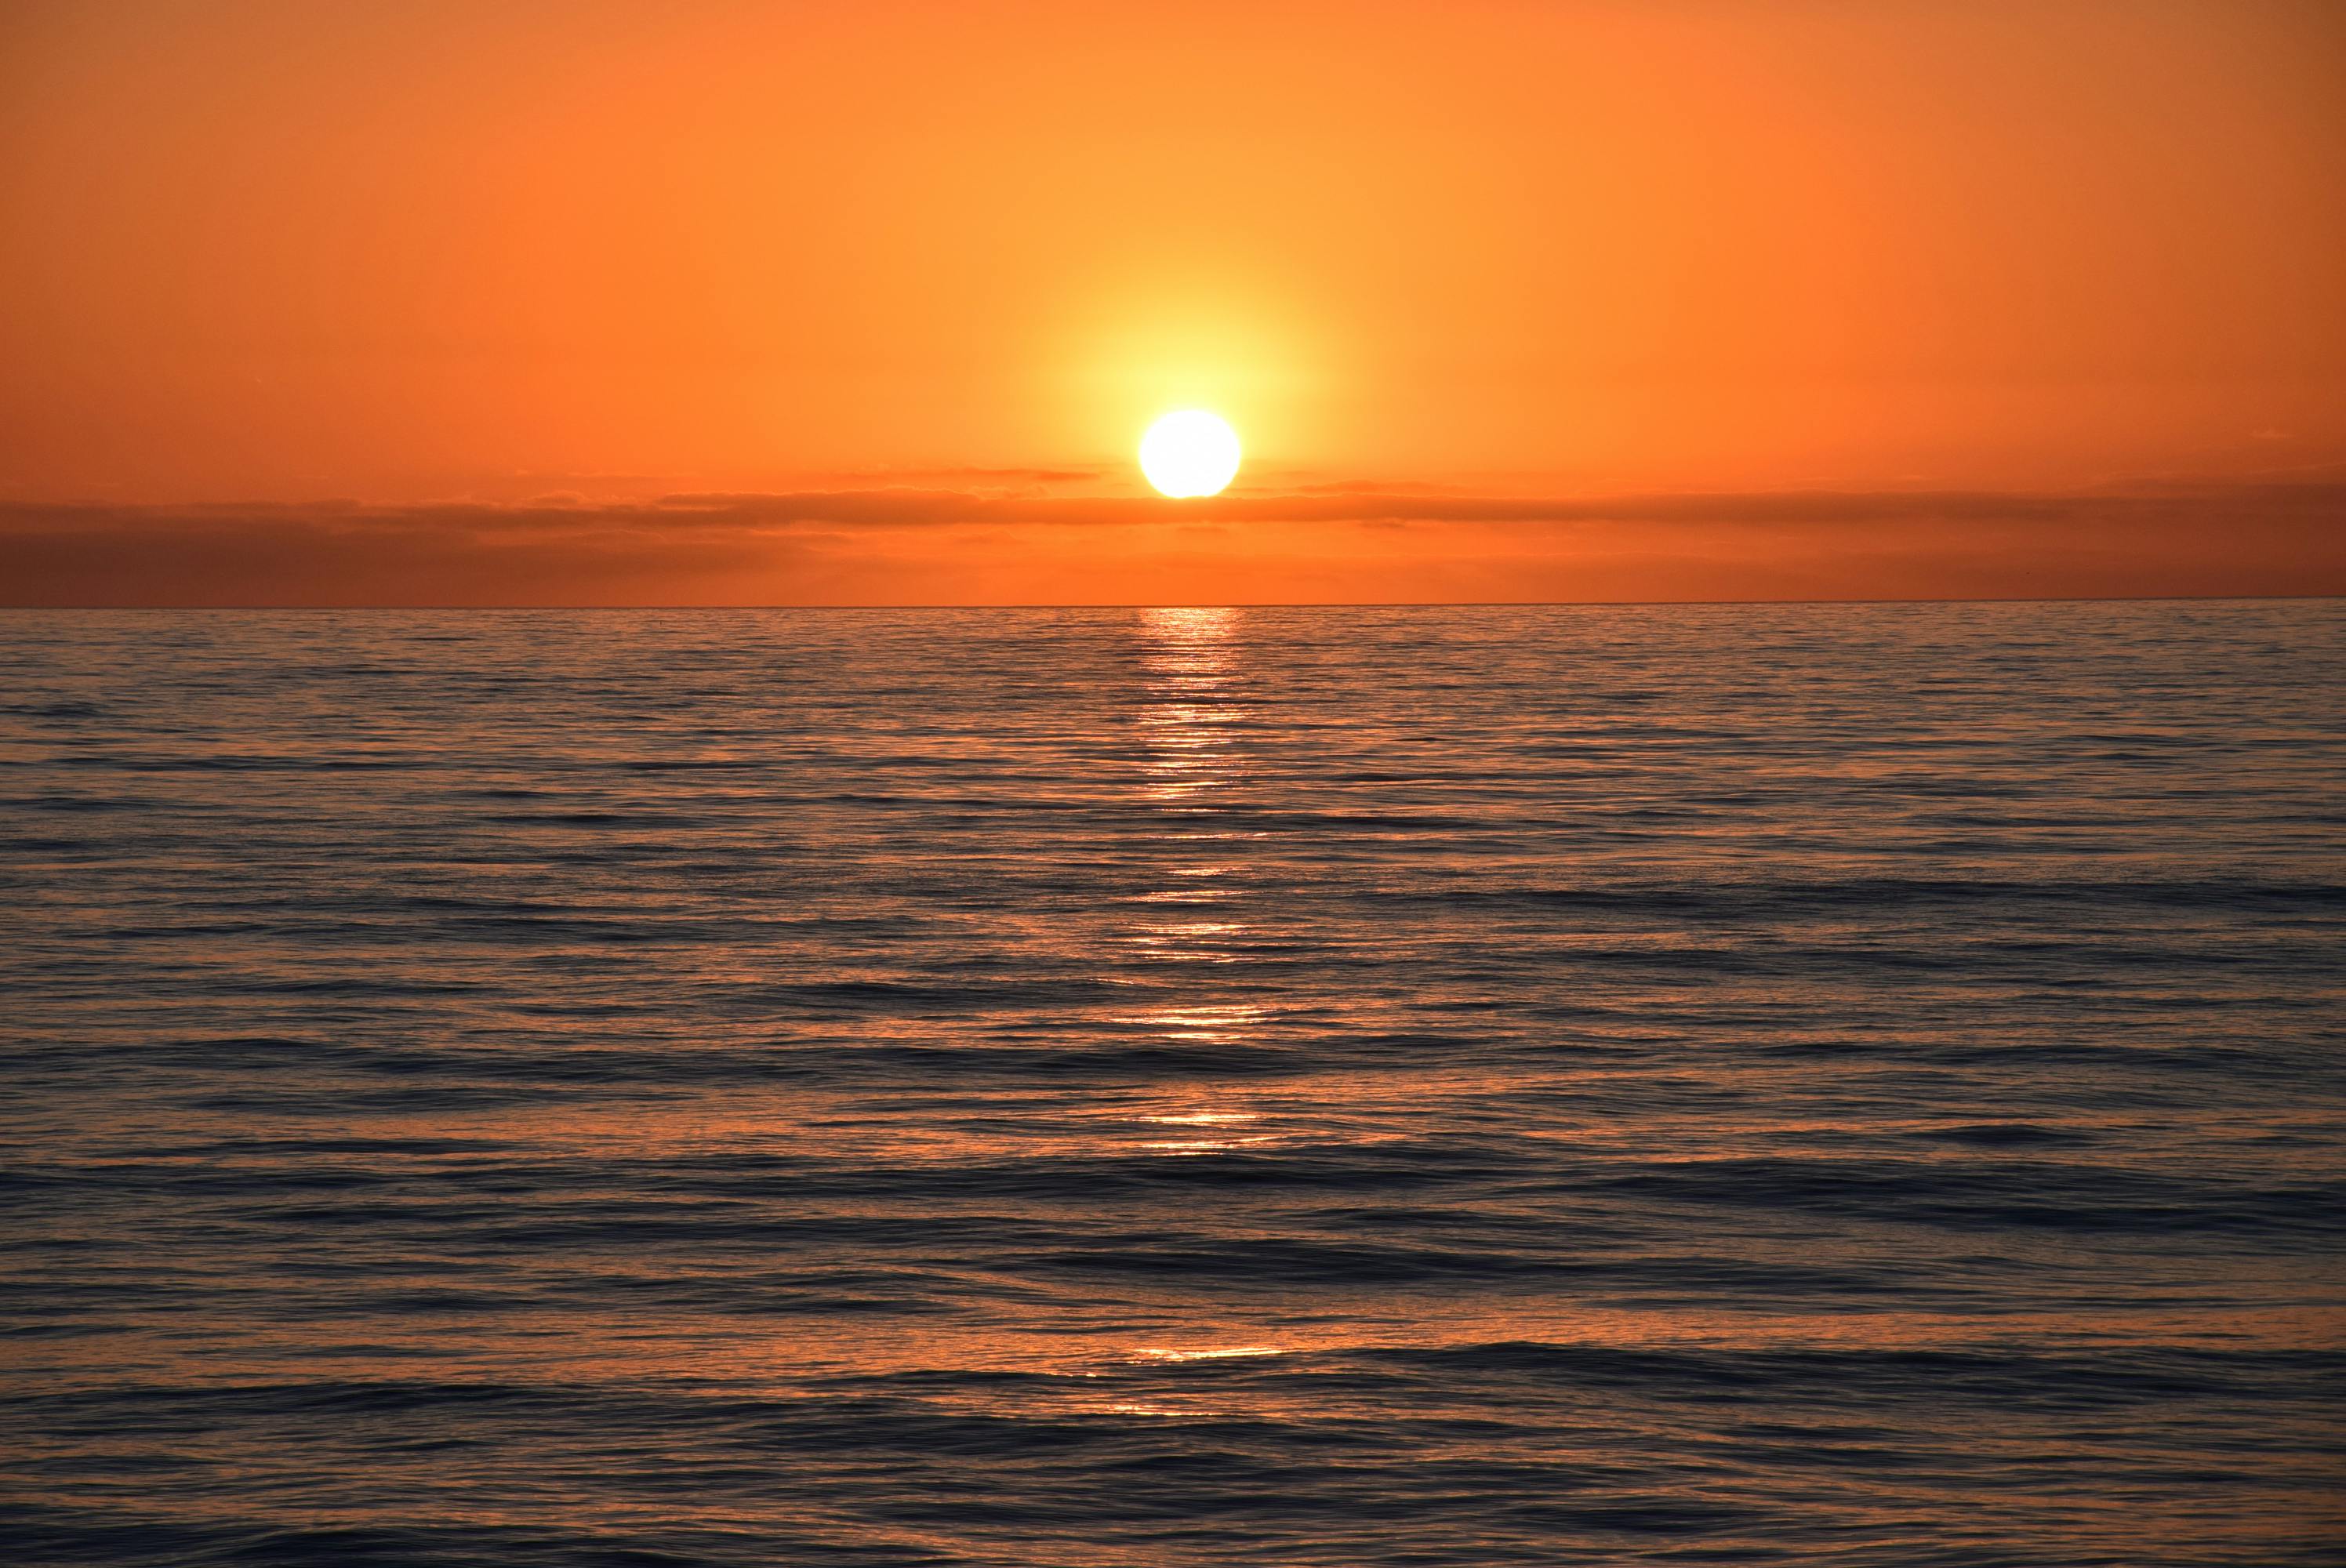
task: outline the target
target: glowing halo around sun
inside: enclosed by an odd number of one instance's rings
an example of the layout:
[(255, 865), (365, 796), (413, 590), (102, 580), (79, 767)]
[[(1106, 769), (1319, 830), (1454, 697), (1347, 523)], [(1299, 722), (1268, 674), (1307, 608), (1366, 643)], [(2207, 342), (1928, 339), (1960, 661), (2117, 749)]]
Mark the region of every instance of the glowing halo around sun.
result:
[(1137, 460), (1148, 481), (1163, 494), (1175, 499), (1210, 496), (1223, 490), (1233, 479), (1240, 464), (1241, 446), (1235, 430), (1219, 415), (1201, 410), (1185, 410), (1164, 414), (1150, 426), (1141, 440)]

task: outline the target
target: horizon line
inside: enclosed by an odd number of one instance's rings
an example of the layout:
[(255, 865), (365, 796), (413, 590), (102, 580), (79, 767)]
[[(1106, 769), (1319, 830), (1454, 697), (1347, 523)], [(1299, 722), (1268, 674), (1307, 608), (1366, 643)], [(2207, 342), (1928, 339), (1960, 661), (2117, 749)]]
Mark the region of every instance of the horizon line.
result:
[(1693, 598), (1548, 600), (1027, 601), (989, 603), (546, 604), (378, 603), (338, 605), (0, 604), (0, 614), (76, 614), (95, 612), (155, 614), (519, 613), (882, 613), (1016, 610), (1254, 609), (1613, 609), (1684, 607), (1784, 606), (1798, 607), (1954, 605), (2241, 604), (2346, 602), (2346, 593), (2302, 593), (2171, 595), (2027, 595), (1879, 597)]

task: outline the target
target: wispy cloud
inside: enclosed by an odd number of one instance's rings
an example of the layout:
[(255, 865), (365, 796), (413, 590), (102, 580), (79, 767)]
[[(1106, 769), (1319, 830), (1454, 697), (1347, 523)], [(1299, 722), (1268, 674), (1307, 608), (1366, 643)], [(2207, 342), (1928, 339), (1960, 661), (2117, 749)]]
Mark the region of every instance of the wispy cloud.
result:
[(2327, 479), (2057, 494), (1906, 491), (1487, 497), (1431, 489), (1331, 485), (1184, 502), (907, 485), (786, 493), (695, 493), (630, 501), (458, 502), (385, 505), (352, 501), (143, 506), (95, 502), (0, 503), (0, 601), (14, 605), (974, 602), (1150, 598), (1176, 581), (1187, 596), (1233, 599), (2011, 596), (2346, 592), (2346, 483)]
[(947, 465), (942, 466), (887, 465), (847, 471), (836, 475), (820, 475), (824, 478), (838, 477), (866, 483), (910, 484), (919, 482), (996, 487), (1005, 485), (1040, 486), (1097, 483), (1107, 471), (1097, 465), (1020, 466)]

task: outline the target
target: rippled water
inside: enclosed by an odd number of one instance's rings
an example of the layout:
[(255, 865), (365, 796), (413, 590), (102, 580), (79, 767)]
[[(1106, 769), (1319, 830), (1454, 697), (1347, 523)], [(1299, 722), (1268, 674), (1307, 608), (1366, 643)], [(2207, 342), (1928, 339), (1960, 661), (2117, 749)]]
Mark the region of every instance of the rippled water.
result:
[(5, 1537), (9, 1563), (1330, 1564), (2336, 1563), (2346, 1410), (2346, 1094), (2339, 979), (2346, 947), (2346, 612), (2312, 604), (901, 613), (13, 614), (0, 618), (0, 828), (5, 830)]

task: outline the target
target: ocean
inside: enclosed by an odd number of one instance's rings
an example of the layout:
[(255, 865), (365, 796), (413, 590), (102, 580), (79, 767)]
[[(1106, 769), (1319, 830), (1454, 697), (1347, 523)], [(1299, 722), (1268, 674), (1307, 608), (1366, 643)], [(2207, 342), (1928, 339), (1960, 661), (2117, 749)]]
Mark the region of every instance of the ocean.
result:
[(2346, 1563), (2346, 605), (2285, 601), (1724, 606), (896, 611), (10, 612), (0, 616), (0, 1562), (37, 1564), (858, 1565), (2303, 1564)]

